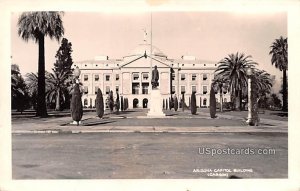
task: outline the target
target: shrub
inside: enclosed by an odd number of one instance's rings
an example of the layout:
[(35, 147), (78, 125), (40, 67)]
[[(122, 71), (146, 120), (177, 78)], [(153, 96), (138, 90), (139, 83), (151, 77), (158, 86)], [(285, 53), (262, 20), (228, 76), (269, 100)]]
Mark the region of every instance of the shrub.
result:
[(182, 111), (184, 111), (185, 107), (185, 103), (184, 92), (182, 95), (181, 103)]
[(113, 112), (114, 102), (112, 89), (109, 94), (109, 106), (111, 113)]
[(124, 107), (123, 105), (125, 111), (126, 110), (128, 109), (128, 99), (126, 98), (124, 98)]
[(177, 111), (178, 109), (178, 100), (176, 96), (175, 95), (174, 102), (174, 110)]
[(191, 112), (194, 116), (195, 115), (197, 110), (196, 103), (196, 97), (195, 92), (193, 92), (191, 98), (191, 106), (190, 104)]
[(117, 113), (119, 112), (120, 106), (120, 101), (118, 92), (117, 91), (116, 105), (115, 106)]
[(215, 118), (216, 116), (216, 103), (215, 92), (213, 88), (214, 87), (211, 87), (210, 94), (210, 108), (209, 106), (210, 110), (210, 114), (211, 118)]
[(103, 117), (104, 113), (104, 105), (102, 92), (100, 88), (98, 88), (96, 100), (96, 112), (98, 117), (101, 118)]
[(167, 99), (165, 100), (166, 104), (166, 111), (168, 108), (168, 100)]
[(71, 113), (72, 119), (78, 123), (82, 118), (83, 112), (83, 108), (82, 104), (81, 95), (79, 88), (79, 84), (75, 84), (72, 96), (71, 103)]
[(124, 103), (123, 96), (121, 96), (121, 104), (120, 102), (121, 107), (121, 111), (125, 110), (124, 109)]

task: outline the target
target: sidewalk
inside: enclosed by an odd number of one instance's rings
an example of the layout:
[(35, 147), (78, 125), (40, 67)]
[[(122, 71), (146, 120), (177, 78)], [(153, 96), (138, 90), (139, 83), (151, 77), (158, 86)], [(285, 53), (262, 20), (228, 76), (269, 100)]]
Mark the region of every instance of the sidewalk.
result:
[(198, 112), (198, 115), (191, 115), (188, 111), (184, 112), (165, 111), (167, 116), (163, 119), (148, 118), (146, 115), (147, 110), (132, 110), (134, 111), (123, 112), (118, 115), (112, 114), (106, 114), (102, 120), (96, 117), (94, 112), (88, 112), (84, 114), (82, 121), (82, 125), (78, 126), (70, 124), (72, 121), (70, 116), (43, 118), (27, 119), (12, 119), (12, 133), (16, 134), (33, 133), (112, 133), (118, 133), (122, 132), (131, 133), (214, 133), (262, 133), (260, 132), (269, 133), (288, 133), (288, 125), (287, 121), (274, 120), (270, 119), (261, 119), (261, 126), (247, 126), (243, 117), (227, 115), (218, 113), (218, 119), (211, 119), (208, 112)]

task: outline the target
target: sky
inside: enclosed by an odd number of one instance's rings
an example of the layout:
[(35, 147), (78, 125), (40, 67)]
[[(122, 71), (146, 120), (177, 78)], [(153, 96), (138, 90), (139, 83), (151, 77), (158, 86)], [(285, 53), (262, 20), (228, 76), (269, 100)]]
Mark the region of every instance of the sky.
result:
[[(256, 12), (254, 13), (248, 12), (152, 12), (152, 43), (170, 58), (179, 58), (183, 55), (193, 55), (198, 59), (218, 62), (229, 54), (238, 52), (242, 52), (247, 55), (251, 55), (253, 60), (259, 64), (258, 68), (266, 70), (269, 73), (276, 76), (275, 92), (279, 90), (282, 73), (271, 64), (270, 47), (273, 41), (281, 36), (287, 37), (287, 12)], [(74, 62), (93, 59), (95, 56), (106, 55), (110, 58), (121, 58), (129, 54), (139, 44), (143, 42), (144, 36), (143, 29), (146, 29), (150, 34), (151, 24), (151, 14), (147, 12), (117, 13), (102, 12), (65, 12), (63, 18), (63, 23), (65, 30), (64, 37), (68, 39), (72, 44), (73, 51), (72, 56)], [(20, 13), (12, 13), (11, 20), (12, 63), (18, 64), (23, 75), (29, 72), (37, 72), (38, 64), (38, 45), (32, 40), (26, 42), (19, 37), (17, 33), (17, 21)], [(46, 37), (45, 44), (45, 50), (46, 70), (50, 71), (55, 61), (55, 55), (61, 43)]]

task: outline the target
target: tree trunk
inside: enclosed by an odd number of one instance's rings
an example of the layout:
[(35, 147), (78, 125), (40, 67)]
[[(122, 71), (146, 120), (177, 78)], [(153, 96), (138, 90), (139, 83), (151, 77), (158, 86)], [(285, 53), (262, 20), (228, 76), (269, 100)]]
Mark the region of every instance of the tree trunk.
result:
[(56, 102), (56, 106), (55, 110), (58, 111), (60, 111), (60, 91), (58, 88), (57, 93)]
[(223, 97), (222, 86), (220, 89), (220, 112), (223, 112)]
[(283, 70), (283, 86), (282, 90), (283, 98), (283, 105), (282, 110), (284, 111), (288, 111), (288, 94), (287, 85), (287, 81), (286, 70)]
[(242, 90), (239, 90), (239, 110), (242, 111)]
[(46, 103), (45, 98), (45, 60), (44, 41), (44, 36), (43, 34), (39, 34), (39, 40), (38, 38), (39, 48), (38, 69), (38, 98), (37, 111), (36, 115), (42, 117), (46, 117), (47, 115)]

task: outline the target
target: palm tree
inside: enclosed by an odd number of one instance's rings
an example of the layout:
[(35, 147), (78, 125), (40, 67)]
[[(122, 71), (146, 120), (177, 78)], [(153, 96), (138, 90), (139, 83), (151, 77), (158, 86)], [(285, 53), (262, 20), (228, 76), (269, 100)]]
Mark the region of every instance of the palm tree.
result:
[(220, 94), (220, 112), (223, 112), (223, 90), (228, 83), (228, 79), (225, 77), (221, 75), (216, 75), (213, 80), (213, 84), (212, 84), (214, 87), (215, 88), (218, 90), (219, 90)]
[(251, 60), (251, 56), (250, 55), (246, 56), (242, 53), (237, 52), (236, 54), (230, 54), (219, 62), (220, 65), (218, 67), (215, 71), (216, 75), (221, 75), (226, 78), (228, 79), (229, 89), (230, 93), (236, 97), (233, 98), (239, 98), (239, 109), (242, 110), (242, 93), (243, 87), (247, 86), (247, 79), (246, 70), (249, 66), (253, 68), (257, 63)]
[(68, 90), (71, 85), (71, 80), (70, 76), (71, 72), (70, 71), (66, 71), (62, 70), (59, 72), (47, 73), (46, 76), (46, 83), (49, 88), (46, 94), (47, 99), (49, 102), (50, 103), (54, 101), (56, 104), (55, 110), (60, 111), (61, 109), (61, 104), (60, 100), (62, 99), (64, 102), (66, 99), (66, 93), (69, 93)]
[(272, 55), (271, 61), (272, 65), (274, 64), (276, 68), (277, 68), (281, 71), (283, 71), (283, 92), (282, 90), (283, 98), (283, 105), (282, 110), (284, 111), (288, 111), (288, 102), (287, 79), (287, 75), (286, 75), (288, 68), (288, 47), (287, 38), (283, 38), (282, 35), (279, 39), (275, 39), (275, 40), (271, 46), (271, 50), (268, 54)]
[(18, 32), (19, 36), (27, 42), (30, 39), (34, 40), (35, 42), (39, 44), (38, 70), (38, 98), (37, 111), (36, 116), (46, 117), (47, 115), (46, 105), (45, 98), (45, 59), (44, 40), (47, 35), (52, 39), (55, 38), (58, 42), (64, 33), (64, 29), (61, 17), (62, 13), (60, 12), (25, 12), (21, 14), (18, 20), (18, 28), (19, 26)]
[(254, 70), (253, 85), (257, 86), (258, 91), (259, 95), (261, 92), (269, 93), (271, 92), (272, 84), (273, 86), (272, 81), (270, 75), (270, 74), (263, 70), (256, 69)]
[(11, 67), (11, 91), (12, 97), (16, 97), (19, 94), (23, 94), (24, 96), (24, 91), (19, 87), (19, 83), (22, 78), (20, 73), (19, 66), (15, 64), (12, 64)]

